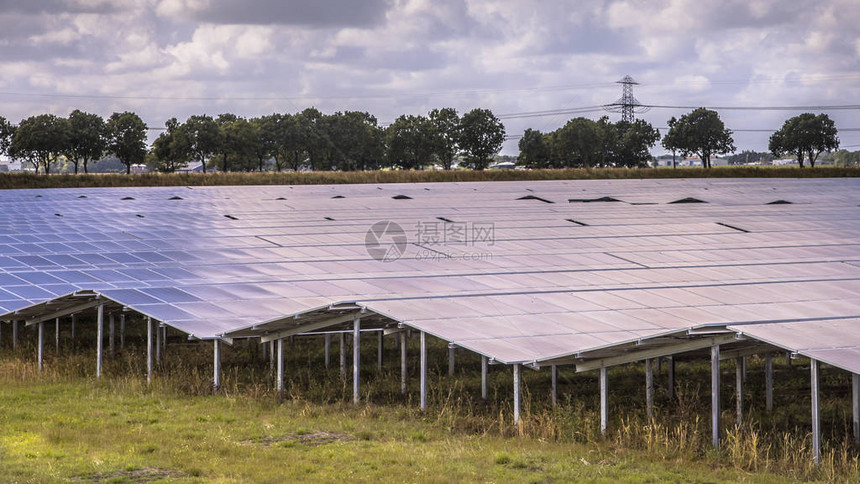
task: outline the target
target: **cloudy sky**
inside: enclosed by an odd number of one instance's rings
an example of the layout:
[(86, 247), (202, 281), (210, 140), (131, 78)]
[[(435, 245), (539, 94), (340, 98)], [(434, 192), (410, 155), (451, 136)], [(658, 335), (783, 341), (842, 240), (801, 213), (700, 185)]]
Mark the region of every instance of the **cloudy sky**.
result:
[[(596, 119), (605, 112), (579, 109), (615, 102), (622, 92), (615, 82), (628, 73), (640, 83), (633, 92), (641, 103), (665, 106), (807, 106), (860, 104), (860, 3), (856, 0), (733, 0), (591, 1), (557, 0), (463, 1), (449, 0), (0, 0), (0, 114), (13, 122), (44, 112), (65, 116), (75, 108), (108, 116), (115, 111), (134, 110), (152, 127), (160, 127), (171, 117), (230, 112), (249, 117), (276, 112), (296, 112), (313, 105), (324, 112), (366, 110), (387, 124), (401, 114), (426, 114), (430, 109), (451, 106), (462, 112), (480, 106), (500, 115), (566, 110), (564, 114), (504, 117), (508, 135), (519, 135), (527, 128), (551, 131), (578, 114)], [(727, 127), (737, 130), (776, 129), (796, 111), (720, 110)], [(736, 131), (737, 148), (765, 150), (769, 132)], [(659, 128), (690, 109), (654, 109), (640, 116)], [(860, 128), (860, 110), (828, 111), (840, 129)], [(860, 150), (860, 129), (839, 132), (843, 147)], [(516, 139), (506, 143), (502, 153), (517, 154)]]

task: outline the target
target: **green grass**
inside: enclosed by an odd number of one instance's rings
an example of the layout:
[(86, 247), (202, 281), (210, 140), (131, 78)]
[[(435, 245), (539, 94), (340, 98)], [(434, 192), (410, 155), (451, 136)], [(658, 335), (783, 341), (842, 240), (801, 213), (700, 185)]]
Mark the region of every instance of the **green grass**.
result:
[(57, 175), (46, 176), (29, 173), (0, 173), (0, 189), (31, 188), (62, 188), (140, 186), (205, 186), (228, 185), (287, 185), (320, 184), (396, 183), (488, 181), (598, 179), (687, 178), (768, 177), (790, 178), (811, 177), (860, 177), (860, 167), (821, 167), (800, 169), (795, 167), (716, 167), (709, 170), (685, 167), (687, 168), (631, 169), (622, 168), (584, 169), (523, 170), (494, 170), (410, 171), (318, 172), (171, 174), (154, 173), (130, 175), (121, 174)]
[[(76, 349), (65, 339), (58, 357), (49, 346), (45, 371), (39, 375), (35, 368), (32, 331), (24, 330), (18, 354), (10, 356), (8, 346), (0, 350), (0, 482), (149, 482), (155, 480), (190, 482), (390, 481), (401, 482), (731, 482), (855, 481), (859, 478), (857, 449), (846, 437), (850, 431), (849, 376), (833, 368), (822, 369), (825, 463), (817, 469), (810, 464), (808, 371), (797, 360), (792, 368), (776, 364), (776, 410), (769, 415), (761, 410), (761, 360), (751, 359), (747, 394), (751, 424), (734, 427), (730, 362), (724, 369), (724, 447), (719, 453), (709, 447), (707, 361), (692, 360), (677, 364), (678, 397), (672, 402), (658, 385), (656, 420), (650, 423), (643, 416), (642, 364), (615, 368), (611, 372), (611, 431), (605, 438), (599, 434), (595, 375), (560, 373), (562, 404), (554, 409), (548, 402), (548, 372), (524, 371), (524, 416), (519, 427), (511, 421), (510, 368), (493, 367), (490, 374), (490, 400), (479, 400), (480, 362), (476, 355), (461, 353), (455, 377), (446, 377), (447, 346), (431, 339), (429, 410), (423, 413), (417, 408), (416, 361), (412, 360), (409, 396), (400, 396), (397, 351), (387, 342), (383, 372), (375, 370), (376, 341), (365, 341), (362, 381), (363, 404), (351, 405), (351, 384), (340, 380), (336, 359), (330, 371), (323, 368), (320, 338), (297, 339), (287, 347), (287, 399), (279, 406), (257, 345), (241, 341), (224, 349), (224, 383), (218, 395), (210, 394), (211, 344), (189, 344), (174, 334), (151, 388), (145, 384), (141, 326), (129, 320), (129, 347), (106, 361), (105, 378), (95, 382), (91, 326), (82, 320)], [(418, 354), (413, 337), (409, 354)]]

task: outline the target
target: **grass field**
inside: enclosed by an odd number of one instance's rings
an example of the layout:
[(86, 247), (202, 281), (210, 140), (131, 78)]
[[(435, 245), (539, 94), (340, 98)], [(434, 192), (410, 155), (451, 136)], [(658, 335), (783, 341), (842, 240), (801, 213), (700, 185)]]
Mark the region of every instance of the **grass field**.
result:
[[(710, 448), (707, 418), (707, 363), (700, 361), (678, 362), (678, 397), (670, 402), (663, 391), (658, 393), (658, 418), (652, 423), (643, 418), (642, 365), (623, 366), (611, 371), (611, 432), (603, 438), (597, 428), (595, 375), (566, 373), (561, 376), (563, 404), (554, 409), (548, 402), (548, 373), (525, 372), (525, 414), (520, 428), (511, 423), (509, 368), (492, 369), (489, 402), (478, 399), (479, 360), (469, 353), (459, 356), (456, 377), (446, 377), (446, 347), (441, 341), (431, 346), (430, 407), (424, 414), (417, 409), (415, 368), (411, 369), (410, 395), (399, 395), (397, 350), (388, 344), (384, 369), (377, 372), (375, 344), (368, 341), (363, 352), (362, 391), (365, 402), (356, 407), (349, 403), (351, 386), (340, 379), (336, 362), (330, 370), (324, 370), (318, 339), (296, 340), (288, 352), (287, 399), (278, 405), (258, 345), (240, 343), (224, 352), (224, 385), (217, 395), (209, 392), (211, 345), (172, 343), (151, 387), (146, 387), (141, 348), (133, 345), (107, 361), (106, 378), (95, 381), (92, 347), (64, 348), (58, 357), (49, 356), (44, 373), (37, 373), (31, 341), (12, 356), (6, 347), (0, 360), (0, 482), (336, 482), (733, 482), (856, 481), (859, 477), (856, 447), (848, 441), (850, 413), (848, 376), (833, 368), (822, 371), (825, 462), (818, 470), (810, 464), (808, 433), (808, 373), (799, 362), (777, 368), (777, 410), (768, 416), (761, 411), (759, 377), (749, 376), (750, 424), (735, 429), (730, 386), (724, 393), (725, 444), (719, 453)], [(752, 360), (749, 375), (760, 371), (758, 360)], [(734, 371), (729, 364), (724, 370), (727, 382)]]
[(182, 186), (326, 184), (393, 183), (542, 180), (589, 179), (692, 178), (765, 177), (791, 178), (812, 177), (860, 177), (860, 167), (822, 167), (801, 169), (794, 167), (716, 167), (711, 169), (691, 168), (628, 169), (624, 168), (529, 170), (490, 170), (414, 171), (316, 172), (173, 174), (143, 174), (37, 175), (30, 173), (0, 173), (0, 189), (31, 188), (62, 188), (136, 186)]

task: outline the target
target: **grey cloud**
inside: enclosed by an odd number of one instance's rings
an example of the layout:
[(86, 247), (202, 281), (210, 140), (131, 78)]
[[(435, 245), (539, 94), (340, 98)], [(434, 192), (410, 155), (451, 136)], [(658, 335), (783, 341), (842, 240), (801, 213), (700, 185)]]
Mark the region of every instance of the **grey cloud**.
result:
[(383, 22), (389, 6), (388, 0), (365, 0), (359, 1), (347, 0), (312, 1), (298, 0), (248, 0), (239, 2), (215, 1), (205, 10), (185, 12), (192, 20), (220, 24), (290, 25), (324, 28), (329, 27), (372, 27)]
[(118, 11), (118, 7), (110, 2), (98, 2), (93, 4), (71, 0), (28, 0), (24, 1), (16, 0), (0, 0), (0, 12), (7, 14), (12, 13), (28, 15), (72, 13), (96, 13), (101, 14), (112, 13)]

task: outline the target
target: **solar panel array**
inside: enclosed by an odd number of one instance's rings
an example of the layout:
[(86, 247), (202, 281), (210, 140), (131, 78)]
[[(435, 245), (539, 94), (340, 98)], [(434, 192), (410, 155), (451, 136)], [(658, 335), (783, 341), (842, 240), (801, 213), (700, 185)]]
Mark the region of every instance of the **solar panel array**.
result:
[[(860, 181), (853, 179), (685, 179), (673, 180), (556, 181), (313, 186), (121, 188), (3, 191), (0, 195), (0, 320), (24, 319), (43, 309), (35, 305), (82, 291), (92, 291), (200, 339), (269, 331), (286, 317), (335, 304), (357, 303), (371, 311), (505, 363), (535, 362), (694, 328), (728, 327), (765, 341), (770, 333), (788, 334), (835, 320), (843, 321), (839, 343), (855, 352), (860, 346), (860, 222)], [(379, 221), (394, 222), (404, 229), (407, 245), (400, 259), (377, 261), (368, 250), (368, 231)], [(817, 330), (803, 337), (804, 349), (832, 350), (829, 339), (815, 345)], [(774, 337), (774, 344), (790, 348), (790, 342)]]

